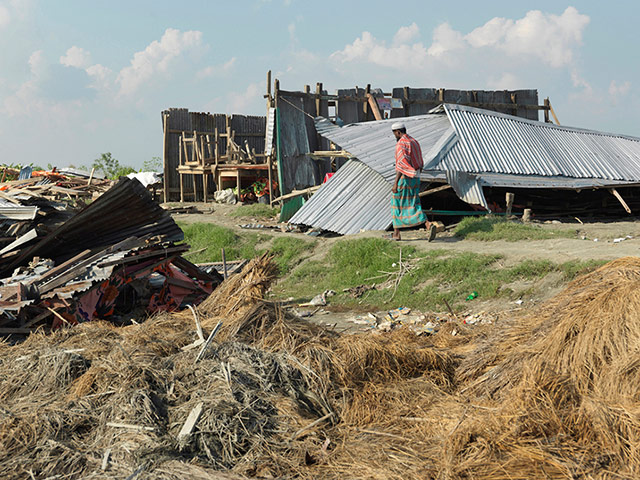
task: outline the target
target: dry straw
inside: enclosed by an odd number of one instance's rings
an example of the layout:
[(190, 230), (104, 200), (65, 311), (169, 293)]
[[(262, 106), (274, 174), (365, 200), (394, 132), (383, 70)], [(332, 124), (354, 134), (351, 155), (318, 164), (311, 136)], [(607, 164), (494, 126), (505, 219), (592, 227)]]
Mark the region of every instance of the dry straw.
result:
[[(251, 261), (241, 274), (228, 279), (195, 311), (206, 337), (220, 320), (222, 327), (200, 361), (194, 362), (201, 346), (192, 310), (153, 317), (141, 324), (118, 328), (103, 322), (92, 322), (46, 335), (37, 332), (19, 345), (0, 344), (0, 478), (89, 478), (232, 479), (249, 477), (410, 479), (638, 478), (640, 474), (640, 259), (619, 259), (571, 283), (561, 294), (527, 315), (472, 330), (453, 321), (431, 337), (418, 337), (402, 329), (385, 334), (340, 335), (292, 316), (278, 305), (261, 300), (276, 272), (270, 258), (264, 256)], [(187, 419), (202, 407), (196, 421), (189, 427)]]

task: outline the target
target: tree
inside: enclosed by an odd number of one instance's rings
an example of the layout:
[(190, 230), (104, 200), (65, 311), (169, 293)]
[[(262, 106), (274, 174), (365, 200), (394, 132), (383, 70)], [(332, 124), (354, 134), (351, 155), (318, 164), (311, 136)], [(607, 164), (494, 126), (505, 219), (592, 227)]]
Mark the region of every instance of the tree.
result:
[(102, 170), (110, 179), (117, 179), (121, 176), (126, 176), (127, 174), (135, 172), (136, 170), (129, 166), (121, 165), (117, 159), (113, 158), (111, 152), (101, 153), (100, 158), (94, 160), (92, 167), (98, 170)]
[(143, 169), (140, 171), (151, 172), (162, 172), (163, 166), (162, 158), (157, 156), (153, 156), (150, 160), (145, 160), (143, 163)]

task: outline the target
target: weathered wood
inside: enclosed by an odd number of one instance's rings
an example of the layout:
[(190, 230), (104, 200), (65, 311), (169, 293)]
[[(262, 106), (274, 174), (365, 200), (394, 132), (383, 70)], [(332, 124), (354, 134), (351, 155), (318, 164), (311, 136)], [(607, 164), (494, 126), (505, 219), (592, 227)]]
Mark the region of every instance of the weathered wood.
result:
[(223, 248), (222, 247), (221, 258), (222, 256), (223, 270), (223, 276), (225, 280), (229, 277), (228, 276), (226, 261), (225, 249)]
[(430, 189), (419, 193), (419, 197), (423, 197), (431, 194), (446, 190), (452, 187), (448, 184), (442, 186)]
[(554, 119), (556, 124), (559, 125), (560, 125), (560, 122), (559, 122), (557, 117), (552, 106), (551, 106), (550, 102), (548, 103), (549, 109)]
[(628, 205), (627, 204), (619, 193), (615, 188), (608, 189), (618, 200), (626, 211), (627, 213), (631, 214), (632, 212)]
[(220, 328), (222, 324), (220, 320), (211, 332), (209, 336), (197, 356), (194, 363), (195, 363), (199, 362), (204, 355), (210, 344)]
[(190, 436), (202, 412), (203, 408), (203, 402), (200, 402), (191, 410), (178, 435), (178, 440), (183, 441)]
[(306, 188), (308, 189), (300, 190), (295, 190), (289, 193), (274, 199), (273, 202), (281, 201), (303, 195), (307, 194), (311, 194), (318, 190), (322, 185), (317, 185), (317, 186)]
[(374, 116), (375, 120), (382, 120), (383, 118), (378, 105), (375, 97), (370, 94), (367, 94), (368, 102), (369, 105)]
[(506, 215), (509, 216), (511, 215), (515, 194), (507, 191), (506, 196)]
[(106, 425), (110, 427), (117, 428), (122, 428), (141, 431), (154, 431), (157, 430), (153, 427), (144, 426), (129, 424), (114, 422), (107, 422)]

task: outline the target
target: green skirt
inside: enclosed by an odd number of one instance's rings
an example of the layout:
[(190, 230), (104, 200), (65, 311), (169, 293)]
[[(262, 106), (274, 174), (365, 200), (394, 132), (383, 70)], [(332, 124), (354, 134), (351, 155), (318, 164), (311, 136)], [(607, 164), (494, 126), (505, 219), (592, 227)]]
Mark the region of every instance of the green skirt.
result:
[(419, 195), (420, 181), (419, 177), (410, 178), (402, 175), (398, 183), (398, 192), (392, 195), (391, 203), (394, 228), (401, 228), (417, 226), (426, 223), (426, 217), (422, 209)]

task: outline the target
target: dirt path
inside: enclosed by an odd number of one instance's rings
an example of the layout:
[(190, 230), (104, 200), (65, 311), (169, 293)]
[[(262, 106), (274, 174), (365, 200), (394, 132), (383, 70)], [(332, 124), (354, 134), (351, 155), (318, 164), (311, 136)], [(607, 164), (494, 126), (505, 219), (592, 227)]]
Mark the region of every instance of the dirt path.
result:
[[(562, 238), (521, 242), (461, 240), (449, 234), (440, 234), (434, 242), (430, 243), (421, 238), (421, 232), (406, 232), (400, 245), (411, 245), (422, 251), (441, 249), (462, 252), (474, 252), (480, 254), (499, 254), (504, 257), (505, 265), (510, 265), (528, 259), (546, 259), (558, 263), (574, 260), (610, 260), (626, 256), (640, 256), (640, 222), (636, 221), (582, 224), (576, 223), (559, 223), (539, 224), (543, 228), (549, 230), (576, 230), (576, 238)], [(203, 211), (213, 210), (209, 213), (174, 215), (175, 219), (186, 223), (209, 222), (236, 230), (238, 233), (254, 231), (240, 228), (239, 225), (249, 223), (271, 225), (276, 223), (258, 219), (240, 219), (229, 215), (238, 207), (234, 205), (226, 205), (195, 203), (197, 207)], [(319, 237), (315, 254), (322, 255), (338, 240), (347, 237)], [(285, 235), (308, 239), (309, 235), (298, 233), (284, 233), (278, 230), (260, 230), (273, 235)], [(385, 232), (379, 231), (358, 233), (347, 238), (361, 238), (380, 237)], [(625, 238), (617, 244), (612, 241), (618, 238)]]

